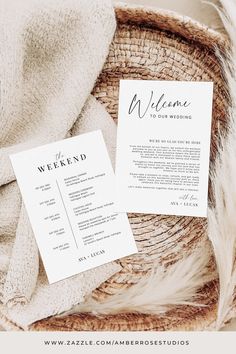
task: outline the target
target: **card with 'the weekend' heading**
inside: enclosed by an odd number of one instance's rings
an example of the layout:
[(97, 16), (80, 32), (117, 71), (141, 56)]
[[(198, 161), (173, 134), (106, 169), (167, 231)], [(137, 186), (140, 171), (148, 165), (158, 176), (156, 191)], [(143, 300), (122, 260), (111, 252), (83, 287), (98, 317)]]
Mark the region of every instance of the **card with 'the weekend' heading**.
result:
[(206, 217), (207, 213), (209, 162), (211, 127), (213, 88), (213, 82), (191, 82), (136, 80), (120, 80), (120, 87), (116, 166), (116, 209), (120, 212), (129, 212)]
[(96, 131), (42, 146), (10, 156), (15, 173), (43, 261), (50, 284), (76, 274), (114, 260), (137, 252), (137, 250), (126, 213), (116, 214), (114, 206), (115, 177), (101, 131)]

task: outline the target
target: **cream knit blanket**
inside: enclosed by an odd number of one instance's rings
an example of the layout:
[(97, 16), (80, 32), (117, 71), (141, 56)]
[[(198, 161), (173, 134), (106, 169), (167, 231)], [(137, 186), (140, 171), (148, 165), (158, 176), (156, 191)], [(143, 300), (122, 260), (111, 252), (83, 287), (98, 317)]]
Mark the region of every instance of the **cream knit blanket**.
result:
[(109, 0), (0, 0), (0, 207), (0, 322), (14, 323), (21, 328), (27, 329), (30, 324), (38, 320), (67, 310), (84, 299), (91, 291), (121, 268), (114, 262), (49, 286), (38, 255), (38, 251), (27, 214), (21, 201), (21, 197), (8, 156), (11, 153), (95, 129), (102, 129), (113, 162), (116, 130), (115, 124), (105, 110), (90, 94), (96, 79), (103, 66), (115, 28), (115, 19), (113, 9)]

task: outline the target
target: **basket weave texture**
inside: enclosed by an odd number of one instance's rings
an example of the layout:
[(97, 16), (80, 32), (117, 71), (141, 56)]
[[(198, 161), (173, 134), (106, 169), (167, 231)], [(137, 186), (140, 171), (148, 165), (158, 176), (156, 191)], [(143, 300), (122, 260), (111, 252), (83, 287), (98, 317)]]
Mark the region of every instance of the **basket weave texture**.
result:
[[(165, 11), (120, 5), (116, 8), (117, 28), (106, 63), (93, 91), (93, 95), (104, 105), (115, 121), (117, 121), (119, 86), (119, 79), (202, 81), (214, 81), (213, 116), (211, 146), (211, 167), (214, 163), (214, 159), (217, 151), (217, 137), (227, 126), (227, 115), (228, 93), (222, 75), (221, 67), (214, 53), (215, 44), (223, 51), (228, 42), (223, 36), (187, 18)], [(137, 282), (153, 268), (153, 263), (157, 261), (166, 266), (179, 260), (207, 239), (207, 220), (203, 218), (168, 216), (160, 215), (129, 214), (129, 219), (138, 248), (140, 253), (120, 260), (122, 270), (94, 291), (94, 297), (99, 300), (109, 296)], [(202, 302), (208, 307), (175, 306), (165, 316), (137, 314), (122, 314), (101, 316), (97, 317), (91, 314), (78, 314), (58, 318), (54, 317), (37, 322), (31, 326), (31, 330), (60, 330), (64, 331), (101, 330), (195, 330), (209, 329), (216, 318), (218, 281), (213, 281), (202, 288), (199, 295)], [(209, 198), (211, 202), (211, 188), (209, 188)]]

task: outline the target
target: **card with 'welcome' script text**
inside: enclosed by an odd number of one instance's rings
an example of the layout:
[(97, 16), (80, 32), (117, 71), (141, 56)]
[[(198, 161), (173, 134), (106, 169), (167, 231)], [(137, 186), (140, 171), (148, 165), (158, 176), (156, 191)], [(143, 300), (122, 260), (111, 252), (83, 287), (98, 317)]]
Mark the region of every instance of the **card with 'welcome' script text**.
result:
[(117, 147), (116, 170), (116, 209), (120, 212), (154, 213), (159, 214), (206, 217), (207, 212), (209, 161), (213, 89), (213, 82), (190, 82), (139, 80), (120, 80), (120, 87)]
[(10, 156), (11, 160), (22, 195), (42, 258), (49, 281), (52, 283), (111, 261), (137, 252), (137, 250), (126, 213), (116, 214), (114, 206), (115, 177), (101, 131), (95, 131), (89, 133), (38, 147), (33, 149), (15, 154)]

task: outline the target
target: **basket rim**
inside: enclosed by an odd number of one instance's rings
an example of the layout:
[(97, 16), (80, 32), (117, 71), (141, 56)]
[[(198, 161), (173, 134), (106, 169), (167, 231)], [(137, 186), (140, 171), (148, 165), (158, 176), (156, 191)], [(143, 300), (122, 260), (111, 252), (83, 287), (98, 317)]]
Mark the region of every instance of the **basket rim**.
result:
[(230, 47), (228, 36), (215, 30), (186, 15), (182, 15), (177, 12), (157, 7), (143, 5), (129, 4), (122, 2), (116, 2), (114, 7), (116, 18), (118, 25), (127, 24), (152, 28), (170, 32), (184, 38), (188, 41), (194, 42), (200, 46), (204, 46), (213, 51), (217, 48), (223, 52)]

